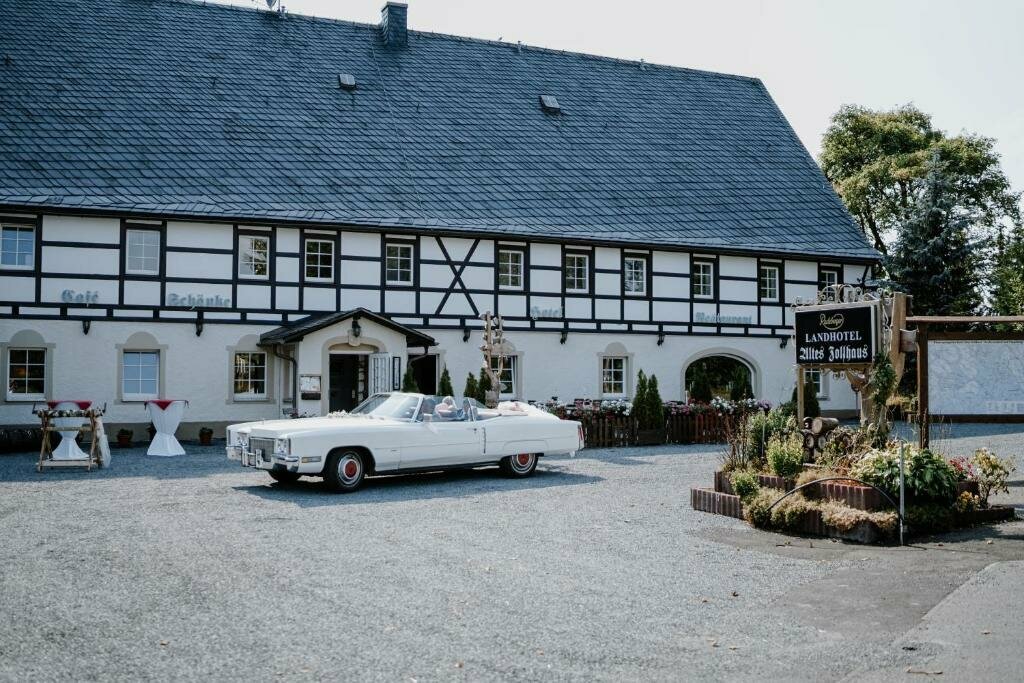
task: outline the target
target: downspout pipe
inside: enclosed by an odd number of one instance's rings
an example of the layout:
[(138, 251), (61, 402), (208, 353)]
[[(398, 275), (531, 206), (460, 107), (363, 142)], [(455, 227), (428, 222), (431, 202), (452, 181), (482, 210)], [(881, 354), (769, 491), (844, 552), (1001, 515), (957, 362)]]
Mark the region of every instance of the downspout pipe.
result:
[(299, 398), (298, 385), (299, 378), (298, 373), (297, 359), (293, 356), (286, 355), (281, 353), (282, 345), (278, 344), (274, 344), (272, 348), (272, 353), (278, 358), (290, 362), (292, 367), (293, 401), (293, 414), (298, 417), (298, 402)]

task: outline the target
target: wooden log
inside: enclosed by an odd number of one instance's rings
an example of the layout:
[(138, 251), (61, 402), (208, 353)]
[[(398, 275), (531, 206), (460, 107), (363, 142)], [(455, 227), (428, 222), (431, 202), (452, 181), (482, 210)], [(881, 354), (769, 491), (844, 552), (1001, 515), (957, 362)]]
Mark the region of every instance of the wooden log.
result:
[(836, 428), (839, 424), (839, 419), (834, 418), (818, 417), (813, 418), (811, 425), (811, 432), (817, 436)]

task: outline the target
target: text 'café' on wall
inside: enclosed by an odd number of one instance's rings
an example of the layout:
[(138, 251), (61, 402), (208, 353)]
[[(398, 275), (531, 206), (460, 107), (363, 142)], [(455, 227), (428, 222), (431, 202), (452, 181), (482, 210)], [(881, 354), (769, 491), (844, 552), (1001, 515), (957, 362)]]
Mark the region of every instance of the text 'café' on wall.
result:
[[(684, 398), (686, 368), (710, 355), (730, 359), (747, 369), (757, 398), (787, 401), (794, 385), (791, 302), (831, 283), (862, 283), (878, 259), (758, 79), (409, 30), (405, 5), (388, 3), (377, 26), (188, 1), (11, 0), (5, 5), (2, 125), (7, 143), (0, 152), (0, 370), (5, 374), (0, 423), (28, 423), (32, 402), (52, 398), (91, 399), (108, 405), (108, 423), (144, 423), (141, 402), (153, 397), (189, 399), (184, 428), (350, 408), (372, 391), (396, 389), (409, 363), (422, 390), (433, 391), (445, 366), (459, 392), (468, 372), (478, 372), (480, 315), (489, 310), (504, 317), (508, 343), (501, 394), (521, 399), (629, 398), (637, 371), (657, 374), (664, 398)], [(852, 412), (857, 400), (847, 385), (811, 376), (825, 411)]]

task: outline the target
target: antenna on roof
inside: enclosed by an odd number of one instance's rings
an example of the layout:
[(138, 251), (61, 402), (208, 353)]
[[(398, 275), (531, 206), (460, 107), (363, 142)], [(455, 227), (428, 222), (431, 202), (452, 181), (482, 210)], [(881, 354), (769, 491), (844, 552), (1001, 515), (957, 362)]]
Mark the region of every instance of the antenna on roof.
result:
[(285, 12), (285, 8), (281, 1), (282, 0), (262, 0), (265, 4), (268, 11), (274, 11), (276, 10), (279, 14), (283, 14)]
[(641, 58), (639, 63), (640, 65), (640, 69), (645, 71), (646, 67), (645, 59)]

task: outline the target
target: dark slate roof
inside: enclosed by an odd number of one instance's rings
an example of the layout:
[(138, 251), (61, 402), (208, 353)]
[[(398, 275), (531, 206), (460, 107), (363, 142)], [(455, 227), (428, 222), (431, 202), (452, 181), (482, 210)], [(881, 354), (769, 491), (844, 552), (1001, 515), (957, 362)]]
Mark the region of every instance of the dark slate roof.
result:
[(310, 333), (351, 318), (359, 319), (364, 318), (371, 320), (383, 326), (406, 335), (408, 347), (433, 346), (438, 343), (430, 336), (419, 331), (400, 324), (383, 315), (359, 307), (354, 309), (309, 316), (289, 325), (279, 327), (261, 334), (259, 345), (287, 344), (299, 341)]
[[(759, 80), (755, 79), (413, 31), (405, 48), (386, 48), (376, 26), (177, 0), (4, 0), (0, 26), (0, 205), (197, 216), (227, 219), (444, 230), (642, 244), (833, 255), (867, 259), (877, 258)], [(545, 113), (539, 95), (555, 95), (563, 113)], [(358, 87), (352, 92), (338, 87), (338, 73), (354, 74)]]

